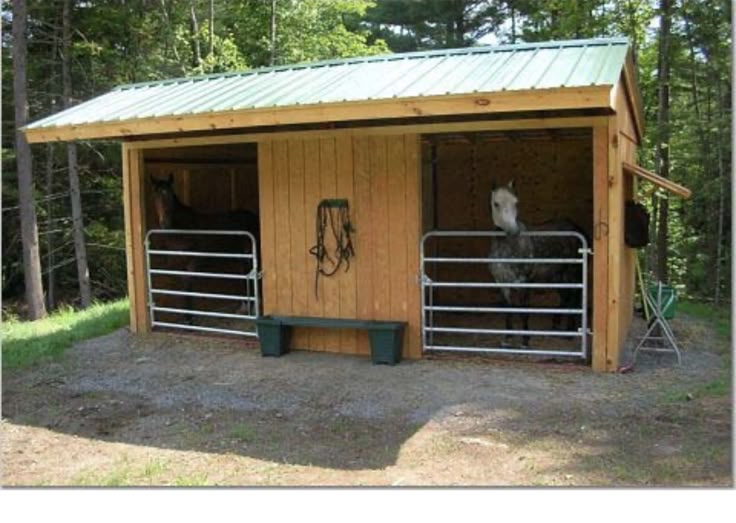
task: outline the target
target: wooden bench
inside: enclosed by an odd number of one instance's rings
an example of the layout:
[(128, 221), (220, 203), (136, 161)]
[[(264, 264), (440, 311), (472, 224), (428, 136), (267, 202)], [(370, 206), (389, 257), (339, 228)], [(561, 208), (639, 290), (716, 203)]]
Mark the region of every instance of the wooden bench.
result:
[(405, 322), (330, 318), (293, 316), (277, 316), (262, 316), (256, 320), (262, 356), (278, 357), (288, 352), (292, 327), (343, 328), (368, 330), (371, 350), (371, 359), (373, 364), (385, 364), (396, 365), (401, 359)]

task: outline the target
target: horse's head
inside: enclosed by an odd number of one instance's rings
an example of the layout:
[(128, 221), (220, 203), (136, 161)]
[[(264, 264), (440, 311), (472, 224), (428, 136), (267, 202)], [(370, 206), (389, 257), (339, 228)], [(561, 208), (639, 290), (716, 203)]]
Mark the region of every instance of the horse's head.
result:
[(173, 217), (175, 207), (176, 197), (173, 185), (173, 175), (170, 174), (168, 179), (163, 180), (150, 177), (153, 188), (154, 206), (157, 223), (157, 227), (163, 229), (168, 229), (172, 227)]
[(496, 187), (494, 182), (492, 189), (489, 202), (493, 223), (509, 235), (514, 236), (519, 234), (520, 228), (517, 218), (517, 206), (518, 198), (515, 192), (514, 180), (500, 187)]

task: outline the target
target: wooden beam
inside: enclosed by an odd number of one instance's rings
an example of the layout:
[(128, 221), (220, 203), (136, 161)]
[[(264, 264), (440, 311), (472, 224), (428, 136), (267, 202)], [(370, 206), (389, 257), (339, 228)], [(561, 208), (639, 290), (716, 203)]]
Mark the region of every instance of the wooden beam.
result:
[(624, 172), (633, 176), (642, 178), (649, 181), (662, 188), (672, 193), (687, 199), (692, 196), (692, 191), (685, 187), (634, 164), (624, 161), (623, 164), (623, 168)]
[(608, 126), (596, 126), (593, 130), (593, 185), (594, 207), (593, 248), (593, 312), (592, 325), (593, 329), (592, 352), (592, 369), (597, 372), (604, 372), (607, 368), (606, 363), (608, 319), (608, 169)]
[(205, 168), (211, 167), (218, 168), (223, 168), (227, 169), (239, 166), (254, 166), (258, 164), (255, 158), (246, 160), (232, 159), (223, 159), (219, 160), (215, 159), (176, 158), (147, 158), (146, 163), (150, 165), (159, 165), (175, 167), (187, 167), (195, 165)]
[(90, 124), (80, 124), (46, 128), (23, 129), (30, 143), (106, 138), (116, 138), (154, 134), (218, 130), (249, 127), (287, 125), (322, 122), (333, 122), (426, 116), (487, 114), (508, 112), (608, 108), (611, 86), (589, 86), (574, 88), (562, 88), (476, 93), (469, 95), (450, 95), (307, 105), (219, 112), (196, 115), (182, 115)]
[(172, 148), (190, 146), (213, 145), (217, 144), (222, 145), (241, 143), (255, 143), (266, 140), (292, 139), (296, 138), (313, 139), (348, 135), (358, 137), (377, 135), (414, 134), (437, 134), (453, 132), (468, 132), (563, 128), (589, 128), (598, 125), (607, 125), (608, 117), (602, 116), (590, 117), (560, 117), (487, 121), (456, 122), (351, 128), (328, 130), (317, 130), (265, 133), (243, 133), (227, 135), (190, 137), (148, 140), (126, 142), (131, 148), (140, 149), (163, 148)]

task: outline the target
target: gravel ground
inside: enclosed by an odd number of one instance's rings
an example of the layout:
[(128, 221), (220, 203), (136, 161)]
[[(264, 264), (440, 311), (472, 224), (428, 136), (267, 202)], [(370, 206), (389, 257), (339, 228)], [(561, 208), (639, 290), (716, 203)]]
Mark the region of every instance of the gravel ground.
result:
[[(683, 345), (683, 366), (676, 366), (672, 355), (641, 354), (634, 371), (626, 374), (595, 374), (581, 365), (510, 362), (478, 357), (405, 361), (394, 367), (372, 366), (367, 358), (296, 351), (280, 359), (262, 358), (254, 347), (237, 342), (157, 333), (137, 337), (124, 330), (74, 346), (61, 361), (3, 375), (3, 484), (8, 485), (699, 485), (731, 485), (731, 407), (729, 398), (701, 391), (727, 371), (725, 342), (716, 342), (708, 327), (693, 320), (677, 319), (673, 326)], [(632, 339), (644, 328), (638, 320)]]

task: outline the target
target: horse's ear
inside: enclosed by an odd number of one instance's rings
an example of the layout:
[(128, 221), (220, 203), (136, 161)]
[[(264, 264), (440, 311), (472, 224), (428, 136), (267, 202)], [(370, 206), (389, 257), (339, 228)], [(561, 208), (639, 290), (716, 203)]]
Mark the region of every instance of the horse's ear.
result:
[(507, 186), (512, 192), (515, 192), (516, 188), (514, 179), (513, 179), (511, 180), (510, 180)]
[(497, 189), (497, 185), (495, 180), (492, 180), (491, 183), (491, 190), (492, 192), (496, 190)]

